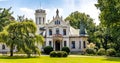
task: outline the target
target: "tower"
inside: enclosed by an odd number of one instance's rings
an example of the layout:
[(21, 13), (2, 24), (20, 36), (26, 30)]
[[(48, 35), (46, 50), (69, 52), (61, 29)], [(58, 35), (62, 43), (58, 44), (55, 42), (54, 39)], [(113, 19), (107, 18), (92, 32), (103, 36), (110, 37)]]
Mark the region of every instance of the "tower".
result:
[(37, 25), (41, 25), (44, 26), (46, 22), (46, 11), (42, 9), (38, 9), (36, 10), (35, 11), (35, 21)]
[(37, 27), (37, 34), (41, 34), (42, 35), (45, 29), (44, 30), (46, 23), (46, 11), (42, 9), (39, 9), (35, 10), (35, 20)]

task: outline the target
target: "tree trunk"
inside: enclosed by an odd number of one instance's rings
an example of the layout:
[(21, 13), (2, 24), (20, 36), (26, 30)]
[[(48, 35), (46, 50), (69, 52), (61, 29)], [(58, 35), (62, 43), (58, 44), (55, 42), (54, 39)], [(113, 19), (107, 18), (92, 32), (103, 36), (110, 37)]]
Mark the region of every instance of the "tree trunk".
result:
[(13, 56), (13, 43), (10, 47), (10, 56)]
[(28, 52), (27, 57), (30, 58), (31, 56), (30, 52), (29, 54)]

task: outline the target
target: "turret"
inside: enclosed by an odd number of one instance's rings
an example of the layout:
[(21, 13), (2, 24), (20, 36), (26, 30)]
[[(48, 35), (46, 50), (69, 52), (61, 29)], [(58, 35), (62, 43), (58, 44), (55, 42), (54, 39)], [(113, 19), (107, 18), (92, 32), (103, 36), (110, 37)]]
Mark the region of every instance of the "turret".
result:
[(36, 20), (35, 21), (37, 25), (45, 25), (46, 21), (46, 11), (42, 9), (39, 9), (35, 10), (35, 18)]
[(80, 20), (80, 28), (79, 35), (82, 36), (86, 36), (87, 34), (86, 27), (85, 29), (85, 25), (82, 20), (81, 22)]

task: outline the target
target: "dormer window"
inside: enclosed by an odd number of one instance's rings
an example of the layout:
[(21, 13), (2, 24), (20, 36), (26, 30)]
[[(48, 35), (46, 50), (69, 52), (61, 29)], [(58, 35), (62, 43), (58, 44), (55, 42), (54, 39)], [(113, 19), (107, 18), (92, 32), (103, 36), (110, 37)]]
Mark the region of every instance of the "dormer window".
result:
[(60, 23), (60, 21), (58, 19), (56, 22), (55, 20), (55, 25), (59, 25)]

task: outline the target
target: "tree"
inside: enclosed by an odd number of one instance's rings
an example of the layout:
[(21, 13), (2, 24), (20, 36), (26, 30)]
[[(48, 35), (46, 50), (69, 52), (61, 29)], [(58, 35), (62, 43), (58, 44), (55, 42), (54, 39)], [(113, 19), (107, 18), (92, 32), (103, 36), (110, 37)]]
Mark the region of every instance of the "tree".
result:
[(99, 16), (100, 20), (101, 23), (103, 27), (106, 27), (107, 37), (106, 36), (106, 41), (107, 43), (109, 39), (107, 38), (110, 36), (111, 36), (113, 40), (112, 39), (113, 43), (117, 46), (113, 47), (119, 52), (120, 52), (120, 47), (119, 49), (120, 43), (120, 4), (119, 6), (120, 1), (118, 0), (98, 0), (98, 3), (94, 5), (101, 11), (101, 12)]
[(89, 40), (88, 38), (89, 42), (95, 42), (95, 38), (94, 40), (95, 37), (93, 36), (95, 31), (96, 25), (95, 27), (95, 23), (93, 23), (93, 19), (88, 15), (84, 13), (81, 13), (77, 11), (73, 12), (65, 19), (65, 21), (69, 21), (71, 26), (77, 29), (81, 28), (80, 27), (80, 22), (82, 21), (85, 26), (86, 29), (89, 36), (89, 38), (88, 36)]
[(2, 42), (3, 40), (10, 48), (10, 56), (13, 56), (13, 50), (16, 45), (18, 50), (18, 51), (22, 50), (26, 53), (29, 58), (30, 56), (30, 54), (35, 53), (36, 53), (40, 54), (40, 50), (38, 49), (37, 44), (39, 44), (43, 42), (44, 42), (44, 40), (42, 36), (34, 34), (36, 33), (36, 25), (31, 21), (27, 20), (27, 21), (18, 22), (12, 23), (11, 24), (7, 26), (6, 30), (4, 30), (8, 33), (2, 32), (1, 33)]
[(10, 16), (12, 15), (12, 12), (10, 12), (11, 8), (11, 7), (7, 9), (5, 8), (0, 8), (0, 32), (3, 31), (4, 27), (11, 23), (13, 20), (14, 22), (14, 17)]

